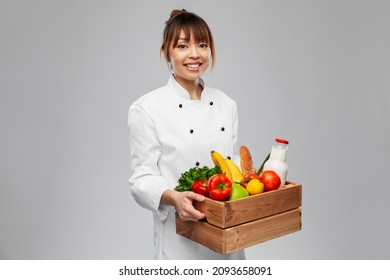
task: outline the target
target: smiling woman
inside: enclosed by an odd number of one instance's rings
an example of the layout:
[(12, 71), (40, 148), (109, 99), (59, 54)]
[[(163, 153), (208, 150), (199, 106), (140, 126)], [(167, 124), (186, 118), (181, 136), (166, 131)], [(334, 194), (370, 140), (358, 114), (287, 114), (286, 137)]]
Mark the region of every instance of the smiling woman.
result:
[(209, 65), (210, 57), (212, 60), (212, 65), (215, 66), (215, 48), (212, 34), (207, 24), (203, 19), (196, 15), (183, 10), (173, 10), (170, 19), (166, 22), (166, 26), (164, 30), (163, 41), (161, 48), (161, 52), (163, 53), (166, 60), (171, 66), (175, 74), (175, 79), (190, 92), (190, 98), (196, 100), (200, 100), (201, 93), (203, 88), (199, 83), (199, 79), (206, 71)]
[(169, 59), (172, 68), (175, 74), (175, 79), (186, 88), (189, 89), (190, 99), (196, 100), (200, 100), (201, 94), (203, 89), (199, 82), (199, 78), (207, 70), (211, 53), (207, 44), (203, 42), (196, 42), (192, 36), (189, 42), (184, 36), (184, 31), (181, 31), (179, 40), (176, 45), (171, 44), (170, 49), (170, 55)]
[(181, 236), (176, 234), (175, 214), (183, 221), (197, 221), (204, 218), (204, 214), (193, 208), (193, 201), (203, 201), (205, 196), (191, 192), (179, 192), (174, 189), (182, 172), (196, 166), (213, 166), (209, 151), (216, 150), (233, 158), (237, 153), (238, 116), (236, 102), (219, 90), (207, 87), (201, 78), (210, 65), (215, 66), (215, 50), (213, 36), (206, 22), (198, 16), (185, 10), (173, 10), (166, 24), (163, 34), (161, 52), (173, 72), (166, 85), (139, 98), (130, 106), (128, 118), (131, 159), (131, 173), (129, 181), (132, 195), (139, 205), (154, 212), (154, 259), (245, 259), (244, 250), (225, 255), (220, 254)]
[(168, 63), (170, 60), (170, 51), (172, 46), (177, 46), (179, 39), (183, 40), (187, 42), (191, 40), (191, 39), (195, 40), (195, 43), (204, 43), (208, 45), (210, 49), (212, 60), (212, 66), (215, 67), (215, 49), (214, 40), (210, 29), (206, 22), (201, 18), (193, 13), (190, 13), (183, 9), (184, 10), (175, 10), (171, 12), (170, 18), (167, 22), (163, 34), (163, 42), (161, 47), (161, 51)]

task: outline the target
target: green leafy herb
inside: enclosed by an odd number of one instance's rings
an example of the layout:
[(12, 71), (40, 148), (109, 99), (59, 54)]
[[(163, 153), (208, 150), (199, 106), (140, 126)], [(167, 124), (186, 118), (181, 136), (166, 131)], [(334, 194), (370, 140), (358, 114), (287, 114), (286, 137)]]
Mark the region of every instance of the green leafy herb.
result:
[(208, 179), (212, 176), (216, 174), (220, 174), (221, 172), (220, 168), (217, 166), (210, 168), (207, 166), (205, 166), (201, 168), (199, 167), (194, 167), (188, 170), (181, 174), (180, 178), (178, 180), (178, 184), (175, 189), (176, 190), (181, 192), (186, 191), (190, 191), (192, 183), (196, 181)]

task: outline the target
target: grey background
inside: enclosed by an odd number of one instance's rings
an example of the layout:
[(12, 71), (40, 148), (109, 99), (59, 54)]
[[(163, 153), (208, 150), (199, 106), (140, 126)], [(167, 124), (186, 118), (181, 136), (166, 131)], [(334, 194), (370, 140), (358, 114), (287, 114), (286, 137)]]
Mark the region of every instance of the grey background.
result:
[(249, 259), (390, 259), (389, 179), (390, 105), (390, 1), (206, 1), (52, 1), (22, 1), (0, 0), (0, 6), (0, 148), (0, 259), (150, 259), (152, 254), (152, 215), (139, 207), (130, 196), (128, 187), (129, 165), (127, 122), (127, 108), (137, 97), (166, 83), (169, 72), (158, 52), (164, 23), (173, 8), (185, 8), (201, 15), (209, 24), (215, 36), (217, 51), (217, 69), (204, 77), (208, 85), (222, 89), (237, 101), (239, 107), (240, 127), (239, 143), (249, 146), (258, 165), (270, 150), (274, 136), (289, 139), (289, 179), (303, 184), (303, 231), (252, 247), (246, 251)]

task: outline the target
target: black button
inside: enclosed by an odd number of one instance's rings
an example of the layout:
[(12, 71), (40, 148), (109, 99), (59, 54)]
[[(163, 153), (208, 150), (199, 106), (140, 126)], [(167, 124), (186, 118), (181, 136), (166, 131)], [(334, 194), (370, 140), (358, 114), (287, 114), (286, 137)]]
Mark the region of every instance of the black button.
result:
[(212, 106), (213, 104), (213, 102), (208, 103)]
[(193, 133), (195, 131), (192, 129), (191, 128), (190, 133)]
[(201, 164), (198, 162), (197, 161), (195, 165), (198, 166)]
[(226, 129), (223, 127), (221, 127), (221, 131), (224, 131)]
[(181, 104), (179, 104), (179, 108), (182, 108), (183, 105)]

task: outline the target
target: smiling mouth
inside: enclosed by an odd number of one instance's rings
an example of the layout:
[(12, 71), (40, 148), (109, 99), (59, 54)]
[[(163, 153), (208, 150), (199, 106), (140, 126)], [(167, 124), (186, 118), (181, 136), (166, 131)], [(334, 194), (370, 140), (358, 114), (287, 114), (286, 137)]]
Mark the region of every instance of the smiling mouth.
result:
[(184, 64), (188, 69), (194, 71), (199, 70), (199, 69), (202, 64), (203, 63), (187, 63), (189, 64)]

